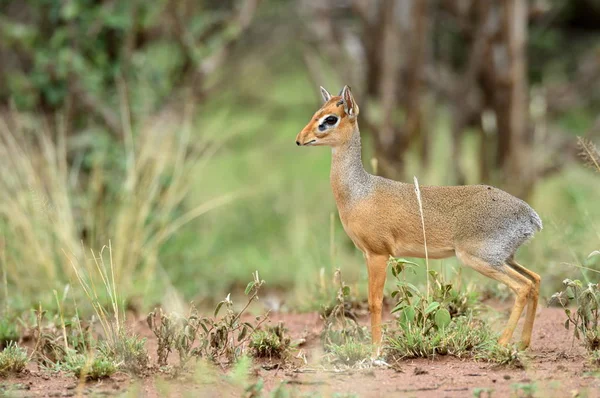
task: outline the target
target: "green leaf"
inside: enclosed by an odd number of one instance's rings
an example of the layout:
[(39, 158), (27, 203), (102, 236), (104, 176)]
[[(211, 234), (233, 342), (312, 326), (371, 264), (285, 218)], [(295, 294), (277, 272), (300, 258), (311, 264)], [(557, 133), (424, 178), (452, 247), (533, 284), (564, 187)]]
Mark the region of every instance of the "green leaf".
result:
[(395, 313), (399, 311), (405, 307), (404, 303), (403, 302), (399, 302), (391, 311), (391, 313)]
[(225, 302), (226, 301), (221, 301), (216, 307), (215, 311), (214, 312), (214, 313), (215, 318), (218, 314), (222, 306)]
[(349, 296), (350, 294), (350, 290), (349, 286), (343, 286), (342, 290), (343, 296)]
[(256, 282), (253, 281), (249, 282), (245, 290), (245, 295), (248, 295), (255, 285), (255, 283)]
[(443, 308), (437, 311), (435, 315), (435, 323), (438, 328), (442, 329), (449, 325), (451, 321), (451, 317), (449, 312), (447, 309)]
[(395, 261), (399, 264), (408, 265), (416, 267), (420, 266), (416, 263), (402, 258), (396, 258)]
[(243, 326), (242, 330), (238, 336), (238, 342), (242, 341), (245, 336), (246, 336), (248, 328), (245, 324), (244, 327)]
[(434, 301), (429, 304), (425, 310), (425, 314), (428, 314), (436, 310), (440, 305), (440, 303)]
[(569, 327), (570, 323), (568, 319), (567, 319), (564, 324), (565, 329), (569, 330)]
[(416, 293), (416, 294), (420, 296), (420, 291), (417, 287), (412, 284), (407, 282), (403, 285)]
[(405, 324), (413, 322), (415, 318), (415, 310), (413, 306), (408, 306), (403, 309), (403, 310), (400, 316), (400, 319), (401, 323)]

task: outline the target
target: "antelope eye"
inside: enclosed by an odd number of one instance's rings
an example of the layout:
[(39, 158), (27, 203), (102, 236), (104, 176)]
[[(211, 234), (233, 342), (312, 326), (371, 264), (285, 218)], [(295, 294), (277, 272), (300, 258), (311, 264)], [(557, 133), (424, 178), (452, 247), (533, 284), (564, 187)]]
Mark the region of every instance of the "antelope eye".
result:
[(328, 116), (324, 121), (326, 124), (331, 125), (335, 125), (337, 123), (338, 119), (336, 116)]

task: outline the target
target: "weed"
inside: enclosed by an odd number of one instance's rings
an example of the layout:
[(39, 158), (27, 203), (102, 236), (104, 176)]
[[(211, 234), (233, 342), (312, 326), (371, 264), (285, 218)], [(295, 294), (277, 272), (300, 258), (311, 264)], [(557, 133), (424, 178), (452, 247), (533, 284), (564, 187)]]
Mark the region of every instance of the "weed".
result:
[(114, 360), (105, 356), (104, 354), (94, 355), (92, 352), (87, 355), (78, 353), (71, 349), (66, 356), (64, 362), (58, 362), (54, 369), (71, 372), (78, 378), (89, 380), (96, 380), (109, 377), (117, 371), (118, 367)]
[(432, 357), (438, 355), (450, 355), (458, 357), (471, 357), (507, 365), (521, 366), (519, 354), (498, 345), (496, 337), (488, 325), (474, 317), (476, 306), (476, 295), (471, 292), (455, 289), (452, 283), (448, 283), (436, 272), (431, 270), (428, 276), (431, 280), (431, 293), (427, 296), (423, 294), (413, 285), (398, 278), (401, 273), (412, 269), (417, 264), (401, 259), (390, 258), (392, 273), (397, 278), (397, 289), (391, 295), (399, 301), (392, 311), (399, 314), (397, 327), (387, 339), (387, 347), (388, 357), (395, 360), (416, 357)]
[(248, 385), (248, 379), (252, 365), (252, 361), (250, 357), (243, 355), (238, 358), (229, 372), (228, 371), (227, 377), (228, 381), (235, 385), (242, 386)]
[(474, 352), (475, 359), (491, 362), (504, 366), (508, 366), (521, 369), (525, 367), (524, 363), (525, 359), (522, 351), (515, 345), (508, 345), (504, 346), (499, 344), (495, 338), (492, 338), (478, 350)]
[(7, 346), (0, 353), (0, 377), (8, 373), (18, 373), (22, 372), (25, 368), (28, 362), (28, 358), (26, 350), (20, 347), (14, 342), (9, 342)]
[(149, 357), (145, 345), (147, 339), (134, 335), (121, 330), (121, 335), (113, 342), (104, 341), (99, 345), (98, 350), (102, 357), (119, 364), (119, 368), (132, 374), (139, 375), (143, 375), (147, 373), (149, 364)]
[(511, 388), (514, 392), (517, 397), (522, 398), (533, 398), (537, 391), (537, 387), (536, 383), (516, 383), (511, 385)]
[(487, 387), (481, 387), (479, 388), (474, 388), (473, 391), (473, 397), (476, 398), (491, 398), (493, 393), (494, 389)]
[(263, 394), (264, 382), (262, 378), (253, 383), (250, 383), (244, 390), (244, 392), (243, 396), (246, 398), (258, 398), (263, 396)]
[[(236, 312), (233, 308), (233, 303), (229, 295), (224, 300), (217, 304), (212, 317), (201, 317), (193, 305), (187, 317), (180, 317), (174, 314), (166, 315), (160, 309), (156, 309), (147, 316), (147, 323), (159, 341), (158, 349), (159, 366), (166, 366), (170, 352), (177, 350), (180, 361), (180, 369), (183, 369), (191, 358), (204, 358), (217, 362), (227, 359), (231, 362), (242, 356), (245, 352), (245, 347), (249, 341), (254, 331), (268, 319), (268, 313), (258, 318), (255, 324), (241, 321), (241, 317), (252, 302), (258, 299), (258, 293), (265, 282), (259, 278), (258, 272), (254, 272), (253, 281), (249, 282), (245, 290), (248, 299), (246, 304), (240, 312)], [(223, 308), (225, 313), (221, 318), (217, 317)]]
[(337, 268), (334, 279), (338, 287), (336, 294), (335, 305), (323, 306), (320, 315), (324, 322), (324, 327), (322, 331), (321, 336), (325, 349), (327, 353), (326, 357), (329, 362), (333, 364), (341, 364), (349, 366), (353, 366), (369, 357), (373, 347), (365, 342), (368, 337), (366, 330), (358, 324), (356, 316), (353, 312), (348, 300), (350, 297), (350, 288), (343, 281), (341, 277), (341, 271)]
[(350, 288), (342, 281), (340, 269), (336, 269), (334, 278), (338, 286), (335, 304), (328, 306), (323, 306), (320, 315), (324, 322), (324, 327), (321, 336), (326, 348), (331, 345), (341, 345), (351, 341), (359, 341), (364, 340), (367, 336), (366, 330), (358, 324), (356, 315), (353, 312), (348, 302), (350, 295)]
[[(563, 308), (567, 318), (564, 323), (564, 327), (568, 330), (573, 326), (573, 334), (576, 339), (582, 339), (587, 350), (591, 353), (600, 350), (600, 284), (589, 283), (584, 287), (582, 281), (566, 279), (563, 281), (564, 289), (551, 297), (549, 304), (558, 304)], [(568, 306), (573, 300), (575, 304), (575, 311), (573, 312)]]
[(259, 358), (282, 358), (288, 351), (290, 344), (290, 338), (286, 335), (286, 331), (281, 321), (277, 326), (269, 326), (263, 330), (256, 330), (252, 335), (249, 345), (253, 356)]
[(372, 346), (361, 342), (349, 341), (339, 345), (335, 344), (330, 344), (326, 347), (328, 352), (328, 356), (331, 363), (337, 364), (341, 364), (349, 366), (353, 366), (368, 359), (372, 352)]

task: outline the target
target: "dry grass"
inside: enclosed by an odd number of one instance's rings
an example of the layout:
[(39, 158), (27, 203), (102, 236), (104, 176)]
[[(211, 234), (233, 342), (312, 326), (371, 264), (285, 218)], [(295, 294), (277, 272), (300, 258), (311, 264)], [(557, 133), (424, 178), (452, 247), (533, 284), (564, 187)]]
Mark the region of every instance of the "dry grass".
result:
[(579, 155), (585, 164), (599, 172), (600, 172), (600, 152), (592, 141), (581, 137), (577, 137), (579, 151)]
[(430, 274), (428, 252), (426, 236), (424, 215), (421, 194), (417, 177), (415, 175), (414, 177), (415, 193), (418, 201), (421, 220), (422, 225), (422, 229), (424, 242), (425, 258), (427, 277), (427, 297), (429, 297), (430, 289), (431, 291), (429, 278)]
[(124, 144), (113, 144), (107, 149), (89, 149), (101, 141), (101, 134), (77, 135), (78, 140), (89, 140), (86, 149), (80, 149), (81, 142), (73, 141), (62, 128), (53, 129), (36, 124), (25, 116), (17, 116), (12, 126), (0, 119), (0, 167), (11, 172), (0, 175), (0, 234), (5, 242), (2, 249), (5, 294), (15, 297), (23, 297), (33, 302), (42, 298), (48, 304), (53, 289), (63, 289), (64, 284), (77, 280), (77, 266), (92, 263), (83, 247), (100, 248), (112, 239), (111, 261), (114, 274), (110, 275), (112, 283), (128, 293), (144, 294), (134, 289), (151, 289), (160, 269), (160, 251), (167, 241), (184, 225), (213, 209), (231, 202), (237, 196), (228, 194), (194, 205), (189, 201), (190, 176), (200, 180), (199, 166), (207, 161), (213, 152), (211, 145), (204, 145), (190, 140), (191, 118), (188, 111), (185, 115), (165, 115), (136, 127), (126, 126)]

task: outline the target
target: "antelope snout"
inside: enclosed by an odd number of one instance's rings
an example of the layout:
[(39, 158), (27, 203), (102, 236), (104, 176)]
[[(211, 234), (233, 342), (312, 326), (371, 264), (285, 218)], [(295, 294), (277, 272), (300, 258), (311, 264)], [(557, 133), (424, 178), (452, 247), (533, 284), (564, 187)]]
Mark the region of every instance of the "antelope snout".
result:
[(302, 130), (296, 137), (296, 141), (295, 141), (298, 146), (304, 145), (302, 144), (304, 143), (303, 136), (304, 130)]

